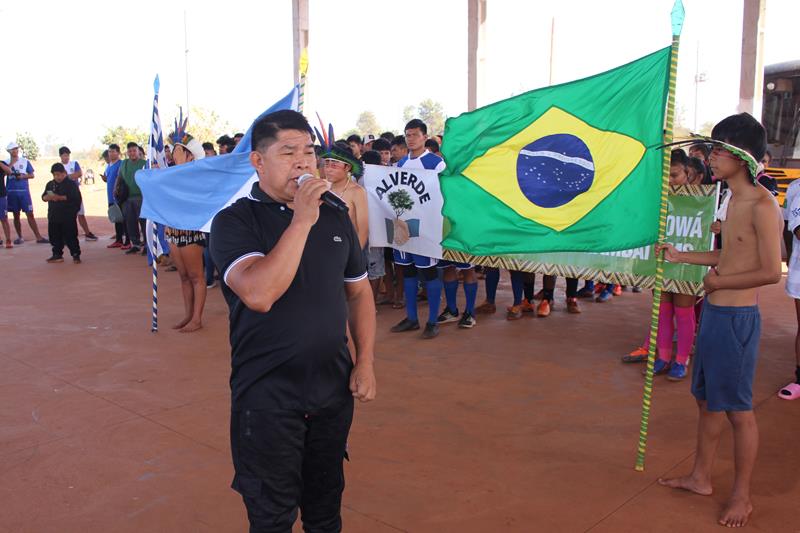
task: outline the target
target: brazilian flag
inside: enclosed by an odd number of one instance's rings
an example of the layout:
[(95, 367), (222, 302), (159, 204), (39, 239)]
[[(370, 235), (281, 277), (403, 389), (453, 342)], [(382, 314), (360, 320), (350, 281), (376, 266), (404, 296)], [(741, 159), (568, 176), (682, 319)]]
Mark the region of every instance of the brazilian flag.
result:
[(669, 73), (670, 47), (591, 78), (531, 91), (447, 120), (442, 151), (448, 168), (439, 176), (444, 199), (445, 233), (443, 247), (475, 255), (490, 255), (569, 251), (612, 251), (630, 249), (655, 242), (657, 238), (662, 170), (662, 151), (652, 148), (662, 142)]

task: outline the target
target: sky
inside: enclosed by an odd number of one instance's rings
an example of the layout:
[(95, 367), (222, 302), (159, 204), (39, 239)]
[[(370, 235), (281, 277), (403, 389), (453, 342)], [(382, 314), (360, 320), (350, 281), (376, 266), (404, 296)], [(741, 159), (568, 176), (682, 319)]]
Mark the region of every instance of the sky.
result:
[[(97, 146), (106, 126), (121, 125), (149, 130), (154, 78), (158, 72), (161, 82), (160, 108), (164, 130), (187, 100), (184, 23), (186, 12), (189, 105), (212, 109), (231, 124), (231, 132), (246, 130), (253, 118), (290, 90), (293, 80), (291, 0), (222, 2), (201, 0), (162, 2), (147, 0), (123, 3), (27, 0), (0, 4), (0, 18), (3, 22), (1, 50), (11, 79), (3, 83), (0, 117), (0, 143), (4, 146), (19, 132), (30, 132), (40, 143), (68, 144), (75, 150)], [(354, 126), (360, 111), (371, 110), (383, 129), (402, 130), (402, 109), (428, 98), (441, 102), (448, 117), (467, 111), (467, 0), (404, 0), (400, 2), (358, 2), (354, 0), (309, 0), (310, 33), (306, 115), (317, 113), (342, 133)], [(487, 75), (478, 104), (483, 105), (549, 84), (551, 26), (553, 30), (553, 83), (567, 82), (607, 70), (669, 45), (671, 0), (488, 0), (485, 55)], [(677, 105), (687, 126), (694, 126), (695, 71), (698, 66), (708, 80), (699, 85), (698, 126), (737, 111), (741, 46), (742, 0), (684, 0), (686, 15), (679, 62)], [(767, 0), (764, 64), (800, 59), (795, 35), (800, 5), (796, 0)]]

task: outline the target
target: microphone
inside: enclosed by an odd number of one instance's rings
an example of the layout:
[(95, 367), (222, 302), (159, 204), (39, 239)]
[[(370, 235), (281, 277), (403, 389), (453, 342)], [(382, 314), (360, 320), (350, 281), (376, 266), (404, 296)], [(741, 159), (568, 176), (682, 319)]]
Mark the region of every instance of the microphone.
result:
[[(320, 199), (324, 204), (343, 212), (348, 212), (349, 210), (345, 201), (333, 192), (329, 191), (326, 191), (321, 194)], [(300, 187), (303, 182), (316, 177), (308, 173), (300, 176), (297, 182)]]

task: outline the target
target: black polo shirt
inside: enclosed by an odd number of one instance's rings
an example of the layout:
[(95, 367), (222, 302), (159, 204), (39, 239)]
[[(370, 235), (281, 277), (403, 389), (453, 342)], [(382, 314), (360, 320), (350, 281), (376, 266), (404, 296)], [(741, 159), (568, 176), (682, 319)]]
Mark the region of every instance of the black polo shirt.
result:
[[(232, 371), (230, 380), (233, 409), (284, 409), (312, 413), (338, 405), (350, 396), (349, 377), (353, 366), (346, 341), (347, 308), (344, 283), (366, 279), (366, 262), (356, 232), (348, 215), (323, 204), (317, 223), (310, 230), (297, 272), (288, 289), (267, 313), (252, 311), (223, 281), (222, 290), (229, 307)], [(225, 281), (230, 268), (247, 257), (267, 255), (277, 243), (292, 220), (293, 211), (287, 206), (274, 200), (261, 190), (257, 181), (248, 196), (239, 200), (216, 215), (211, 228), (210, 252)]]

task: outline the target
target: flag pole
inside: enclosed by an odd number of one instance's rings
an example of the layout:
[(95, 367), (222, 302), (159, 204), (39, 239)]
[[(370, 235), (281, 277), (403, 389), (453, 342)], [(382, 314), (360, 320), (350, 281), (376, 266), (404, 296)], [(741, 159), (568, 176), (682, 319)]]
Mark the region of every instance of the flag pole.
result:
[(298, 66), (299, 74), (298, 106), (298, 112), (303, 113), (306, 80), (308, 67), (308, 52), (307, 48), (304, 48), (301, 53)]
[[(662, 296), (664, 263), (663, 254), (657, 254), (654, 292), (652, 305), (648, 355), (642, 403), (642, 408), (640, 430), (635, 470), (640, 472), (644, 471), (644, 467), (648, 432), (649, 418), (652, 400), (655, 357), (660, 305)], [(664, 144), (672, 143), (675, 111), (675, 92), (680, 35), (685, 15), (682, 0), (676, 0), (671, 13), (672, 21), (672, 43), (671, 50)], [(670, 158), (670, 151), (664, 147), (662, 161), (662, 181), (658, 237), (658, 243), (663, 242), (665, 237), (666, 221), (668, 205)]]
[[(165, 163), (164, 159), (159, 157), (154, 151), (159, 149), (163, 150), (162, 132), (160, 130), (160, 118), (157, 111), (158, 101), (158, 97), (160, 86), (159, 76), (157, 75), (154, 81), (154, 103), (153, 116), (151, 122), (151, 132), (148, 149), (147, 166), (150, 169), (152, 161), (158, 161), (160, 166)], [(158, 224), (153, 220), (152, 229), (152, 283), (152, 315), (151, 332), (155, 333), (158, 332), (158, 271), (157, 267), (158, 243)], [(146, 246), (148, 237), (146, 234), (144, 237)], [(158, 140), (154, 137), (158, 135)]]

